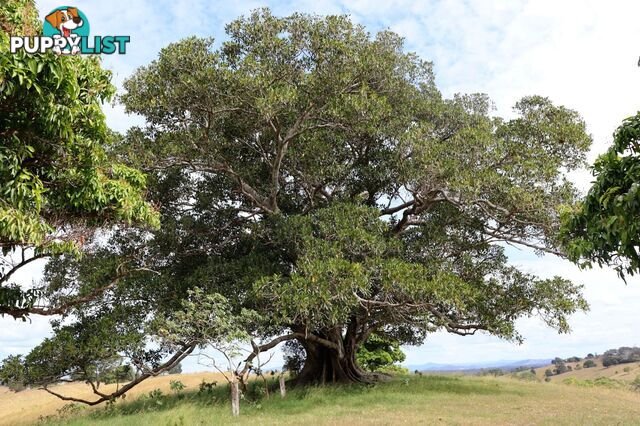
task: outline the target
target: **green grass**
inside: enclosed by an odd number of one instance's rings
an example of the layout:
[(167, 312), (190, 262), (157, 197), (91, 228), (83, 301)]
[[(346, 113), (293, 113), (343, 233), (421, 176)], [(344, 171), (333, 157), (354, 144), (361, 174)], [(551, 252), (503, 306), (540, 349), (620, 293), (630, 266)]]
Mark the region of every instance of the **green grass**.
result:
[(290, 390), (284, 400), (276, 393), (267, 399), (261, 396), (257, 382), (241, 403), (241, 417), (236, 419), (231, 418), (226, 386), (216, 389), (213, 394), (198, 394), (193, 391), (153, 398), (148, 397), (114, 405), (108, 409), (86, 410), (55, 419), (49, 419), (45, 424), (84, 425), (132, 425), (141, 426), (235, 424), (399, 424), (433, 423), (450, 424), (596, 424), (640, 424), (640, 394), (626, 390), (602, 388), (585, 388), (552, 383), (526, 382), (505, 378), (450, 376), (410, 376), (371, 386), (329, 386)]

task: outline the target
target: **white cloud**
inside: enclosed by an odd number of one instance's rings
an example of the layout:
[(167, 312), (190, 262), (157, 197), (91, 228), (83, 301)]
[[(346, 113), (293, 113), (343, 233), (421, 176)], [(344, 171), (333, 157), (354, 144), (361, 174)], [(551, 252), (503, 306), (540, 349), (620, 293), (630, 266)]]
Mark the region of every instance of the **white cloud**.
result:
[[(297, 11), (319, 13), (348, 13), (373, 32), (389, 27), (404, 36), (409, 49), (434, 62), (439, 86), (448, 97), (457, 92), (486, 92), (494, 99), (499, 115), (509, 116), (516, 100), (525, 95), (540, 94), (582, 113), (595, 140), (590, 160), (605, 150), (622, 118), (633, 114), (639, 109), (640, 69), (636, 66), (640, 52), (640, 28), (637, 24), (640, 2), (555, 1), (551, 0), (501, 1), (345, 1), (266, 1), (233, 2), (194, 0), (114, 0), (110, 2), (88, 0), (80, 7), (89, 17), (93, 34), (130, 34), (131, 42), (127, 55), (105, 57), (105, 66), (113, 71), (118, 85), (139, 66), (145, 65), (154, 58), (161, 47), (188, 35), (213, 35), (219, 40), (224, 36), (224, 24), (258, 6), (270, 6), (278, 15)], [(423, 347), (408, 349), (408, 363), (451, 362), (580, 354), (622, 345), (640, 344), (640, 336), (633, 322), (640, 297), (640, 283), (636, 280), (626, 286), (609, 270), (580, 271), (567, 262), (547, 257), (538, 259), (526, 251), (512, 254), (512, 259), (527, 269), (544, 276), (557, 273), (585, 284), (585, 294), (592, 308), (588, 315), (579, 314), (572, 317), (573, 334), (559, 336), (535, 319), (520, 321), (520, 329), (527, 340), (524, 345), (518, 346), (487, 336), (462, 337), (440, 334), (432, 335)], [(0, 355), (26, 348), (47, 334), (46, 322), (36, 318), (33, 326), (3, 320), (0, 335)], [(121, 106), (106, 109), (109, 125), (121, 131), (133, 124), (140, 124), (140, 119), (126, 116)], [(54, 0), (38, 1), (41, 16), (60, 4)], [(581, 188), (589, 187), (589, 173), (578, 173), (573, 176)]]

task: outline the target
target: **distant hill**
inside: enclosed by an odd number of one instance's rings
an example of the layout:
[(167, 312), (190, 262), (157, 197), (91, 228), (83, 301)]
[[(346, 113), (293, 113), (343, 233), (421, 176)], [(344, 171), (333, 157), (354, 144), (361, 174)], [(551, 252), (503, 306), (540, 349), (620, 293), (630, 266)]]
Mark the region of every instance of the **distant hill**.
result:
[[(604, 377), (629, 382), (635, 380), (640, 374), (640, 362), (635, 362), (613, 365), (606, 367), (603, 366), (604, 355), (590, 358), (597, 366), (589, 368), (583, 368), (584, 363), (588, 359), (584, 359), (579, 362), (566, 362), (565, 365), (571, 367), (571, 371), (555, 375), (549, 377), (550, 381), (554, 381), (561, 382), (566, 379), (573, 378), (580, 380), (593, 380)], [(534, 369), (538, 378), (544, 380), (546, 369), (554, 370), (556, 365), (550, 364)], [(577, 369), (578, 364), (581, 368)]]
[(551, 364), (551, 358), (547, 358), (545, 359), (533, 359), (511, 360), (502, 360), (482, 362), (458, 364), (450, 364), (428, 363), (417, 365), (409, 365), (405, 366), (411, 371), (426, 371), (449, 372), (464, 372), (471, 373), (486, 369), (499, 368), (508, 371), (517, 369), (519, 367), (535, 368)]

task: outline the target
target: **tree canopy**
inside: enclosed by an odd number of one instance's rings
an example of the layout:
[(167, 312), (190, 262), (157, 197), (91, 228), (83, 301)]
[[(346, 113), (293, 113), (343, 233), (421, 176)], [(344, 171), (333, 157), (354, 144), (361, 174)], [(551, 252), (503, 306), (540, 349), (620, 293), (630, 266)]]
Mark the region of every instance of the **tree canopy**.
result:
[[(55, 301), (68, 291), (89, 292), (117, 276), (117, 266), (124, 257), (132, 264), (155, 271), (127, 276), (88, 303), (91, 309), (78, 309), (47, 343), (53, 352), (63, 352), (65, 330), (82, 331), (101, 326), (111, 351), (130, 354), (134, 364), (167, 369), (166, 358), (177, 362), (201, 344), (196, 319), (181, 333), (162, 334), (157, 319), (171, 325), (191, 318), (183, 314), (195, 288), (211, 297), (209, 312), (226, 312), (242, 319), (244, 335), (254, 346), (248, 361), (282, 342), (295, 339), (303, 346), (307, 357), (297, 382), (367, 382), (372, 377), (357, 364), (357, 350), (377, 331), (401, 344), (420, 344), (428, 334), (440, 330), (463, 335), (484, 331), (515, 341), (523, 340), (515, 327), (517, 318), (537, 316), (560, 332), (568, 332), (568, 315), (588, 307), (578, 285), (559, 277), (540, 279), (507, 263), (506, 243), (562, 255), (558, 233), (561, 213), (575, 204), (577, 192), (565, 174), (582, 165), (591, 140), (578, 113), (535, 95), (517, 101), (513, 120), (494, 117), (490, 100), (482, 93), (444, 98), (436, 87), (431, 63), (405, 51), (402, 38), (387, 30), (373, 35), (344, 16), (293, 15), (279, 18), (263, 8), (226, 26), (228, 39), (217, 46), (211, 39), (191, 38), (166, 46), (153, 63), (139, 69), (126, 83), (122, 100), (129, 111), (145, 116), (148, 126), (131, 130), (118, 147), (118, 158), (149, 172), (149, 197), (161, 209), (161, 228), (152, 231), (131, 229), (114, 232), (109, 241), (94, 241), (95, 249), (80, 260), (66, 256), (47, 267), (48, 297)], [(87, 339), (75, 336), (77, 353), (100, 358)], [(213, 342), (226, 335), (217, 330), (207, 338)]]
[(593, 261), (600, 265), (613, 265), (621, 276), (632, 275), (640, 271), (640, 113), (624, 120), (615, 133), (613, 144), (608, 151), (597, 159), (592, 169), (595, 179), (586, 197), (564, 216), (564, 225), (562, 233), (570, 258), (584, 266), (589, 266)]
[(10, 281), (18, 269), (36, 259), (65, 252), (77, 251), (94, 229), (110, 222), (157, 224), (158, 218), (154, 208), (144, 200), (146, 177), (141, 172), (122, 163), (113, 161), (111, 147), (117, 136), (107, 129), (101, 105), (112, 97), (115, 90), (110, 81), (111, 73), (101, 68), (99, 59), (43, 54), (26, 54), (22, 50), (12, 55), (9, 51), (9, 35), (38, 35), (42, 30), (32, 0), (9, 0), (0, 10), (0, 246), (3, 258), (0, 268), (0, 313), (20, 317), (33, 313), (48, 313), (47, 308), (33, 307), (40, 294), (34, 289), (25, 289)]

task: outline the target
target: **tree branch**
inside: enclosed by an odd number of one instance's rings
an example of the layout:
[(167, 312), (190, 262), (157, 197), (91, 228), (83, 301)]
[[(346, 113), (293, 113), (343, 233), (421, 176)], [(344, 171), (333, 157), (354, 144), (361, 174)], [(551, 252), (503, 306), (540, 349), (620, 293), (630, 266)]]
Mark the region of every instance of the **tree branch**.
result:
[(34, 261), (48, 256), (47, 254), (43, 253), (32, 256), (27, 259), (23, 259), (17, 264), (13, 265), (12, 269), (11, 269), (4, 275), (0, 279), (0, 284), (5, 282), (18, 270), (22, 267)]
[(62, 400), (82, 403), (91, 406), (99, 404), (106, 401), (113, 400), (121, 396), (140, 383), (150, 377), (158, 375), (165, 371), (169, 370), (178, 364), (196, 348), (196, 343), (191, 342), (184, 345), (167, 361), (153, 370), (149, 370), (134, 380), (125, 385), (121, 388), (113, 393), (107, 394), (98, 393), (101, 397), (93, 401), (85, 399), (67, 396), (58, 393), (48, 388), (48, 385), (44, 385), (40, 388)]

